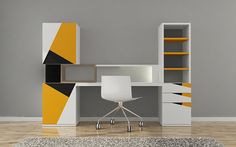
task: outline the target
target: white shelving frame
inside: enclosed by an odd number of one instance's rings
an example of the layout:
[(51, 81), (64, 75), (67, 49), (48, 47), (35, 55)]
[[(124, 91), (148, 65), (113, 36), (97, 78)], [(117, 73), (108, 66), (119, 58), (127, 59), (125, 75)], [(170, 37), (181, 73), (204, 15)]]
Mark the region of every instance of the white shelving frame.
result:
[[(191, 104), (192, 106), (191, 99), (191, 23), (163, 23), (159, 26), (158, 35), (159, 33), (158, 44), (158, 64), (162, 69), (160, 72), (162, 76), (163, 83), (162, 90), (159, 91), (159, 118), (161, 126), (191, 126)], [(164, 61), (165, 55), (165, 43), (169, 43), (165, 39), (165, 30), (169, 28), (169, 32), (172, 29), (182, 29), (182, 36), (176, 37), (169, 37), (172, 38), (180, 38), (184, 37), (189, 39), (182, 41), (178, 41), (183, 43), (182, 51), (189, 53), (181, 56), (182, 60), (182, 66), (190, 69), (182, 71), (177, 69), (174, 69), (178, 72), (182, 72), (182, 81), (176, 81), (166, 83), (165, 80), (165, 59)], [(171, 70), (167, 72), (172, 72)]]

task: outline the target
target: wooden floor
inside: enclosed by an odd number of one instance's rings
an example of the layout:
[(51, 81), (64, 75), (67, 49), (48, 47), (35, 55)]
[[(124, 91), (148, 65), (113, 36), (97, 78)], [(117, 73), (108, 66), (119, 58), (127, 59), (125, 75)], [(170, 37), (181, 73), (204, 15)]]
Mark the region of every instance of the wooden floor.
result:
[(167, 136), (183, 137), (186, 136), (209, 137), (213, 137), (226, 146), (236, 146), (236, 122), (193, 122), (192, 127), (161, 127), (158, 123), (154, 122), (144, 122), (145, 127), (141, 130), (138, 126), (136, 122), (132, 124), (132, 132), (130, 133), (126, 132), (126, 124), (122, 123), (115, 123), (117, 124), (112, 126), (109, 124), (103, 124), (101, 130), (97, 131), (95, 129), (95, 122), (82, 122), (76, 127), (51, 127), (47, 128), (43, 127), (40, 122), (0, 122), (0, 146), (10, 146), (26, 137), (39, 136), (100, 136), (125, 136), (129, 137), (142, 136), (154, 136), (158, 137)]

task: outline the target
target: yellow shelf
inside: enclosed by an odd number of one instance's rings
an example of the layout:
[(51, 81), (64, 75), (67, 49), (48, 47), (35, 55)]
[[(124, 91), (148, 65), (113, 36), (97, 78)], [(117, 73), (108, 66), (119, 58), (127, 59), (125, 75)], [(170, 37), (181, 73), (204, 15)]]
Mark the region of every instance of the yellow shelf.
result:
[(164, 52), (164, 55), (174, 55), (172, 56), (177, 55), (188, 55), (190, 53), (188, 52)]
[(190, 68), (164, 68), (164, 70), (175, 71), (179, 71), (190, 70)]
[(167, 37), (169, 38), (164, 38), (164, 41), (173, 42), (183, 42), (188, 40), (188, 38), (184, 37), (179, 37), (171, 38)]

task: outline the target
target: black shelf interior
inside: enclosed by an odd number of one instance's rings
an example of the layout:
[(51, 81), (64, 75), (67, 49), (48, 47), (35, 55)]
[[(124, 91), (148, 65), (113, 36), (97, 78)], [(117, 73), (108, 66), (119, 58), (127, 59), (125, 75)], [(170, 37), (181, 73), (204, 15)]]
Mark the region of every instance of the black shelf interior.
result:
[(60, 82), (61, 72), (61, 65), (44, 65), (46, 66), (45, 71), (46, 78), (46, 82)]

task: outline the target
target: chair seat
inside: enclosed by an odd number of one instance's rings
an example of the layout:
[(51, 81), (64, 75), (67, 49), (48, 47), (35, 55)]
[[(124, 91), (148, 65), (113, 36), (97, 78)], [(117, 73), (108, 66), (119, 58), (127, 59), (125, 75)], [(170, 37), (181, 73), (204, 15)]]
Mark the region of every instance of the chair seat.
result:
[(141, 98), (143, 97), (137, 97), (135, 98), (127, 98), (123, 99), (125, 98), (119, 99), (120, 98), (114, 99), (108, 99), (102, 98), (109, 101), (110, 101), (119, 103), (117, 102), (126, 102), (136, 100)]

